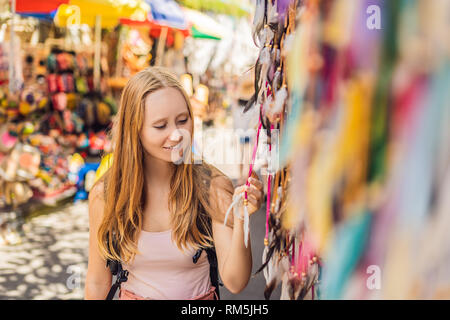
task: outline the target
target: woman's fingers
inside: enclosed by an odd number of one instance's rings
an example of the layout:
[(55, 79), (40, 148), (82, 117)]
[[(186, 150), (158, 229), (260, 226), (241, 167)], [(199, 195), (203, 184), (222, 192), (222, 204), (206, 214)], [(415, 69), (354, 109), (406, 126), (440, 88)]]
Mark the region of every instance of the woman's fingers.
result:
[(255, 186), (251, 185), (250, 187), (246, 187), (247, 193), (248, 195), (252, 195), (253, 196), (259, 201), (262, 197), (262, 192), (261, 190), (256, 188)]
[(251, 176), (248, 180), (248, 182), (252, 185), (253, 185), (258, 189), (262, 190), (263, 188), (263, 184), (256, 173), (253, 170)]
[(243, 185), (235, 188), (235, 195), (239, 195), (246, 191), (247, 191), (247, 197), (249, 205), (248, 209), (250, 214), (254, 213), (261, 207), (261, 203), (263, 196), (263, 184), (257, 175), (253, 170), (252, 175), (248, 179), (249, 185)]
[(255, 211), (259, 208), (258, 207), (259, 201), (255, 198), (253, 196), (249, 196), (248, 199), (249, 203), (253, 205), (254, 206), (256, 210)]
[(246, 185), (241, 185), (243, 186), (239, 186), (235, 188), (235, 192), (234, 193), (235, 195), (239, 195), (241, 193), (245, 192), (245, 189)]
[(253, 186), (249, 186), (243, 185), (244, 186), (240, 186), (235, 189), (235, 195), (237, 195), (246, 191), (247, 191), (247, 196), (253, 195), (252, 196), (259, 201), (262, 197), (263, 195), (262, 191)]

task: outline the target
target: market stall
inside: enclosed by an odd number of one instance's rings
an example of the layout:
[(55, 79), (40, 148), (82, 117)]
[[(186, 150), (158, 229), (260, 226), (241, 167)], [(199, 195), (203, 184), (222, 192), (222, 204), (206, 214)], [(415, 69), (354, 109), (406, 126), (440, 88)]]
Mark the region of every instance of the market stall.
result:
[[(97, 47), (93, 46), (92, 34), (88, 26), (77, 26), (77, 33), (70, 32), (69, 28), (61, 29), (53, 25), (45, 41), (30, 40), (40, 29), (41, 24), (28, 16), (36, 14), (44, 14), (45, 5), (38, 12), (25, 11), (26, 18), (12, 15), (1, 26), (3, 31), (0, 49), (3, 73), (0, 91), (0, 129), (2, 137), (0, 142), (1, 154), (0, 172), (1, 178), (0, 203), (0, 234), (2, 243), (12, 244), (20, 242), (21, 225), (29, 213), (37, 210), (42, 206), (56, 205), (68, 199), (86, 199), (89, 190), (101, 155), (110, 148), (108, 133), (112, 118), (117, 110), (117, 103), (110, 95), (106, 80), (109, 73), (107, 57), (107, 46), (101, 43)], [(23, 10), (27, 9), (21, 1), (17, 9)], [(7, 44), (14, 43), (14, 48)]]

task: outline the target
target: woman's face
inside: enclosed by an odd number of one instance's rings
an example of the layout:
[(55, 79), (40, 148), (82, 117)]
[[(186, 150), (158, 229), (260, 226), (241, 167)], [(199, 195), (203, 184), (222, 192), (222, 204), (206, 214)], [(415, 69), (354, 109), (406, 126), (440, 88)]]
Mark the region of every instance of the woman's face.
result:
[(192, 131), (193, 124), (189, 114), (188, 107), (181, 92), (177, 89), (168, 87), (160, 89), (147, 95), (144, 102), (145, 109), (143, 126), (140, 135), (141, 142), (146, 152), (154, 158), (169, 162), (175, 162), (181, 159), (184, 150), (188, 147), (190, 147), (191, 139), (190, 135)]

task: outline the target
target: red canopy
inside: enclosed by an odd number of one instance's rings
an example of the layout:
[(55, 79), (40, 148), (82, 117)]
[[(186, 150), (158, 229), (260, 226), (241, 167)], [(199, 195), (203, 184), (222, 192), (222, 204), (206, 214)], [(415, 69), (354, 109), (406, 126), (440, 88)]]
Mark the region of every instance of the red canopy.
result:
[(133, 26), (140, 27), (138, 26), (143, 26), (150, 27), (150, 35), (155, 37), (159, 37), (162, 28), (168, 28), (168, 33), (179, 31), (183, 34), (184, 37), (188, 37), (190, 35), (190, 31), (187, 29), (179, 29), (159, 24), (153, 21), (147, 20), (143, 21), (139, 21), (128, 19), (120, 19), (120, 23), (124, 25)]
[(57, 9), (60, 4), (67, 4), (70, 0), (16, 0), (16, 13), (49, 13)]
[(184, 37), (190, 36), (190, 29), (179, 29), (160, 24), (151, 20), (139, 21), (128, 19), (120, 19), (120, 24), (127, 25), (133, 27), (145, 26), (150, 28), (149, 35), (154, 38), (159, 38), (163, 28), (168, 28), (167, 37), (167, 45), (171, 46), (174, 41), (174, 33), (177, 31), (181, 32)]

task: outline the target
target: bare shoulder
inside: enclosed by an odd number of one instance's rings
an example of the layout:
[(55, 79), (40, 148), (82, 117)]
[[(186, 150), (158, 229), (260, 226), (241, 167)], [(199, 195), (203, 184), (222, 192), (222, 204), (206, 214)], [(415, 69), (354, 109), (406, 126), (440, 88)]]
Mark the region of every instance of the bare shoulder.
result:
[(104, 201), (104, 193), (105, 183), (103, 178), (99, 180), (94, 184), (89, 193), (89, 202), (96, 201)]
[(103, 179), (98, 180), (92, 188), (89, 193), (89, 215), (92, 223), (97, 224), (102, 220), (105, 202), (105, 193), (104, 189), (105, 187), (105, 183)]

